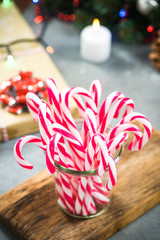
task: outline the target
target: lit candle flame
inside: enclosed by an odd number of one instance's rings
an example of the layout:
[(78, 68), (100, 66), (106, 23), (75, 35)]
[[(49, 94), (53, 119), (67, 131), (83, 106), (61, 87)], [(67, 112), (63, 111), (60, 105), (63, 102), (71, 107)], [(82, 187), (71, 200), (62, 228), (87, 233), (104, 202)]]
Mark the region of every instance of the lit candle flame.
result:
[(47, 46), (46, 49), (47, 52), (51, 54), (55, 53), (54, 52), (54, 50), (51, 46)]
[(93, 21), (92, 26), (94, 30), (98, 30), (100, 27), (100, 22), (98, 18), (95, 18)]

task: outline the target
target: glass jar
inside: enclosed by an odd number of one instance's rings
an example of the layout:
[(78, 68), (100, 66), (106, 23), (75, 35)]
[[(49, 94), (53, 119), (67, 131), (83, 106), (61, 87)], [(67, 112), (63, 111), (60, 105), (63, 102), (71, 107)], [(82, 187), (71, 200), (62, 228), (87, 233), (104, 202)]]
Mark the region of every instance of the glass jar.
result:
[[(108, 167), (102, 177), (97, 176), (97, 170), (85, 171), (79, 171), (66, 168), (56, 162), (55, 161), (55, 166), (56, 170), (55, 175), (55, 180), (56, 190), (58, 197), (58, 203), (61, 209), (67, 214), (73, 217), (85, 219), (88, 218), (92, 218), (97, 216), (103, 213), (105, 209), (107, 209), (109, 205), (111, 198), (111, 194), (107, 190), (105, 186), (108, 181), (109, 175)], [(122, 146), (115, 152), (114, 157), (116, 165), (120, 161), (123, 148)]]

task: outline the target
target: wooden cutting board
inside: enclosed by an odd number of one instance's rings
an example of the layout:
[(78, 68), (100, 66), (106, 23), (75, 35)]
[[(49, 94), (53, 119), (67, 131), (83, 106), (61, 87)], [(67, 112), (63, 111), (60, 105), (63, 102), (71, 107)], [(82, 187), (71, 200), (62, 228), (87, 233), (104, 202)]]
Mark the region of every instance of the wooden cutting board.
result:
[(43, 171), (6, 193), (0, 197), (0, 222), (19, 239), (32, 240), (67, 240), (100, 240), (100, 239), (104, 240), (118, 231), (156, 205), (160, 202), (160, 133), (153, 129), (152, 137), (146, 146), (140, 152), (131, 152), (125, 149), (123, 156), (118, 166), (118, 181), (114, 189), (111, 203), (108, 209), (101, 215), (93, 219), (83, 220), (73, 218), (66, 215), (61, 211), (56, 202), (56, 196), (54, 188), (54, 180), (52, 176), (48, 176), (46, 170)]

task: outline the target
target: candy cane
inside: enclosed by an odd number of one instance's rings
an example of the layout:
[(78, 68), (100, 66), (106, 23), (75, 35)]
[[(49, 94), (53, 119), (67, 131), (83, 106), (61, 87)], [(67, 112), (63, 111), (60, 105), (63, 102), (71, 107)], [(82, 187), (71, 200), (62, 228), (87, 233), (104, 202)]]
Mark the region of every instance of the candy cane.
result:
[[(50, 140), (48, 146), (47, 144), (46, 159), (46, 164), (51, 174), (53, 174), (55, 171), (54, 162), (58, 143), (59, 139), (60, 141), (61, 135), (57, 133), (56, 132)], [(60, 181), (63, 192), (64, 198), (66, 205), (67, 208), (69, 212), (73, 212), (74, 207), (73, 198), (70, 185), (69, 179), (67, 175), (60, 173), (59, 179), (59, 183)], [(62, 158), (60, 162), (61, 163), (67, 167), (67, 162), (66, 164), (63, 158)], [(61, 155), (60, 153), (61, 149), (59, 149), (59, 159)], [(62, 197), (61, 200), (62, 202)], [(59, 196), (61, 196), (60, 194)], [(60, 189), (59, 190), (60, 192)]]
[(48, 104), (43, 100), (42, 100), (35, 94), (31, 92), (27, 93), (26, 97), (26, 101), (31, 114), (34, 120), (38, 120), (38, 114), (41, 103), (45, 103), (47, 107), (47, 114), (46, 112), (47, 117), (50, 121), (52, 123), (54, 122), (54, 118), (50, 108)]
[[(55, 81), (53, 79), (49, 78), (47, 81), (47, 85), (48, 91), (49, 101), (53, 108), (54, 114), (55, 122), (62, 124), (63, 124), (62, 113), (61, 114), (60, 101), (61, 103), (60, 95), (57, 88)], [(63, 148), (64, 149), (65, 144), (63, 138), (61, 138), (61, 148)], [(67, 150), (67, 147), (65, 150), (65, 153), (68, 157), (69, 155), (69, 154)], [(73, 160), (72, 163), (70, 160), (70, 164), (72, 164)], [(68, 166), (68, 167), (72, 167), (70, 166), (72, 165)], [(69, 158), (68, 159), (69, 161)]]
[(102, 91), (102, 85), (100, 81), (98, 80), (94, 80), (91, 84), (89, 90), (90, 93), (97, 107), (98, 107), (98, 103), (99, 103)]
[(72, 150), (77, 157), (77, 161), (79, 162), (76, 162), (78, 168), (79, 169), (77, 170), (82, 169), (82, 164), (84, 160), (84, 156), (85, 152), (83, 145), (78, 141), (79, 140), (75, 138), (73, 134), (66, 129), (66, 128), (61, 125), (57, 123), (54, 123), (52, 126), (52, 130), (53, 128), (54, 132), (59, 133), (66, 139), (67, 139), (70, 144), (70, 145), (72, 149)]
[[(102, 157), (102, 158), (98, 167), (97, 173), (100, 175), (102, 175), (105, 171), (107, 167), (108, 164), (109, 168), (109, 181), (108, 181), (106, 186), (108, 190), (112, 190), (110, 189), (115, 185), (116, 181), (116, 169), (113, 158), (109, 155), (107, 149), (106, 145), (105, 138), (99, 134), (94, 134), (96, 135), (93, 135), (92, 139), (89, 145), (89, 148), (87, 153), (87, 157), (88, 161), (85, 161), (85, 170), (87, 170), (91, 169), (92, 164), (93, 166), (94, 149), (96, 149), (96, 144), (99, 143), (101, 149), (100, 149)], [(109, 200), (102, 194), (92, 190), (93, 188), (93, 182), (90, 177), (89, 179), (84, 179), (87, 181), (85, 194), (84, 197), (82, 208), (82, 215), (86, 216), (87, 215), (89, 214), (90, 209), (90, 205), (92, 196), (99, 199), (98, 200), (98, 201), (104, 204), (107, 204)]]
[[(46, 103), (45, 102), (41, 102), (39, 108), (38, 115), (39, 119), (38, 119), (39, 121), (39, 125), (40, 133), (43, 144), (47, 144), (49, 141), (49, 140), (53, 134), (52, 126), (52, 122), (50, 120), (47, 116), (47, 109), (48, 107)], [(51, 112), (50, 110), (50, 114), (52, 114)]]
[(83, 216), (87, 216), (90, 212), (91, 205), (92, 199), (92, 189), (93, 183), (91, 179), (91, 177), (89, 177), (85, 179), (87, 182), (85, 194), (82, 207), (82, 214)]
[(66, 208), (68, 211), (69, 212), (73, 213), (73, 202), (72, 193), (70, 191), (70, 187), (68, 187), (68, 181), (67, 177), (65, 180), (65, 177), (63, 173), (56, 172), (55, 174), (56, 178), (56, 189), (59, 196), (59, 200), (60, 199), (58, 202), (62, 208)]
[(71, 190), (70, 183), (68, 178), (67, 175), (66, 175), (62, 173), (60, 173), (61, 180), (62, 182), (62, 186), (64, 194), (65, 201), (68, 208), (68, 211), (72, 213), (74, 212), (74, 207), (73, 196)]
[(117, 179), (117, 175), (115, 163), (114, 159), (111, 157), (110, 157), (108, 162), (109, 180), (106, 185), (107, 190), (110, 191), (113, 187), (115, 184)]
[(129, 149), (133, 151), (137, 151), (141, 149), (147, 142), (151, 136), (152, 128), (151, 124), (147, 118), (142, 114), (135, 112), (130, 114), (129, 114), (123, 118), (122, 118), (118, 124), (118, 125), (130, 122), (134, 120), (138, 121), (143, 125), (144, 129), (143, 135), (139, 138), (141, 139), (133, 139), (132, 143), (129, 145)]
[[(82, 96), (86, 99), (85, 100), (90, 107), (96, 115), (97, 113), (97, 109), (95, 104), (93, 100), (88, 91), (82, 88), (76, 87), (78, 88), (64, 89), (62, 90), (61, 95), (61, 102), (62, 114), (64, 119), (66, 123), (68, 128), (77, 139), (82, 143), (82, 140), (71, 114), (69, 108), (69, 98), (73, 97), (73, 95), (75, 99), (77, 94)], [(80, 109), (83, 111), (84, 111), (84, 109)]]
[[(115, 163), (113, 158), (108, 152), (108, 151), (105, 139), (103, 135), (99, 134), (94, 134), (92, 138), (94, 144), (92, 147), (94, 150), (94, 146), (95, 144), (99, 144), (100, 149), (100, 153), (101, 159), (99, 165), (97, 169), (97, 174), (100, 176), (102, 176), (104, 173), (108, 165), (109, 169), (109, 180), (106, 186), (108, 190), (112, 190), (110, 189), (115, 185), (117, 176), (116, 173), (116, 168)], [(91, 153), (92, 152), (88, 153), (91, 154)], [(91, 147), (90, 150), (91, 152)]]
[(54, 113), (55, 121), (59, 123), (62, 123), (62, 117), (60, 105), (60, 98), (59, 94), (55, 81), (53, 79), (49, 78), (47, 81), (47, 86), (49, 99), (50, 105), (52, 105)]
[[(86, 181), (86, 189), (83, 189), (83, 191), (85, 191), (83, 202), (81, 205), (82, 210), (82, 215), (85, 216), (89, 214), (91, 208), (92, 198), (92, 189), (93, 183), (90, 177), (83, 179), (83, 181)], [(85, 114), (85, 119), (84, 121), (88, 130), (89, 130), (90, 136), (90, 137), (94, 134), (96, 133), (96, 121), (95, 116), (92, 110), (90, 109), (86, 109)], [(84, 170), (87, 171), (92, 169), (92, 167), (94, 160), (94, 151), (92, 151), (89, 157), (88, 151), (85, 159), (85, 161)], [(87, 133), (86, 129), (83, 130), (85, 131), (87, 135)], [(89, 144), (89, 147), (91, 147), (91, 144)], [(80, 194), (79, 192), (78, 194)]]
[(88, 142), (92, 135), (96, 133), (97, 131), (97, 125), (96, 118), (92, 110), (88, 108), (87, 108), (85, 112), (84, 122), (81, 132), (81, 136), (83, 140), (84, 144), (84, 148), (86, 148), (88, 144)]
[(97, 189), (98, 192), (105, 196), (108, 196), (109, 195), (107, 191), (106, 192), (106, 188), (103, 186), (102, 179), (97, 175), (92, 177), (93, 185), (94, 188)]
[(130, 144), (129, 143), (128, 148), (129, 150), (131, 146), (132, 147), (134, 142), (137, 142), (141, 137), (142, 139), (142, 133), (139, 128), (135, 125), (130, 123), (126, 123), (122, 124), (119, 124), (112, 129), (108, 134), (106, 137), (106, 141), (108, 142), (116, 137), (119, 133), (124, 132), (126, 131), (131, 132), (134, 134), (134, 137)]
[(69, 154), (67, 150), (66, 152), (67, 147), (64, 143), (60, 142), (58, 142), (57, 147), (57, 152), (60, 158), (59, 164), (60, 164), (67, 168), (71, 169), (76, 170), (75, 165), (74, 167), (74, 162), (71, 158), (70, 154)]
[[(87, 171), (91, 170), (93, 168), (94, 158), (95, 153), (96, 149), (97, 141), (94, 139), (100, 136), (96, 134), (95, 135), (96, 129), (96, 121), (92, 122), (91, 119), (93, 117), (93, 113), (91, 110), (87, 110), (89, 111), (86, 111), (87, 119), (88, 128), (90, 129), (91, 135), (92, 137), (90, 142), (89, 143), (87, 154), (86, 156), (84, 170)], [(87, 215), (89, 214), (91, 205), (90, 206), (93, 193), (92, 195), (93, 182), (91, 178), (90, 177), (85, 179), (87, 182), (86, 187), (85, 194), (82, 207), (82, 215), (86, 216)], [(103, 140), (105, 140), (104, 138), (103, 136)], [(103, 192), (103, 189), (102, 190)]]
[(46, 164), (48, 169), (51, 174), (53, 174), (55, 171), (54, 161), (60, 162), (59, 161), (59, 156), (57, 154), (57, 146), (59, 139), (60, 141), (61, 135), (57, 133), (53, 134), (53, 135), (49, 141), (47, 145), (46, 152)]
[(70, 178), (70, 184), (71, 188), (74, 201), (74, 205), (75, 203), (78, 190), (79, 183), (80, 179), (80, 177), (75, 177), (71, 175)]
[(113, 118), (117, 118), (118, 117), (121, 110), (123, 106), (126, 106), (126, 109), (123, 115), (124, 116), (125, 116), (130, 113), (133, 112), (134, 108), (134, 103), (131, 99), (127, 98), (122, 98), (118, 99), (116, 103), (115, 102), (108, 111), (106, 115), (104, 115), (104, 117), (102, 121), (100, 126), (99, 127), (99, 132), (103, 134), (104, 132), (108, 127), (110, 123)]
[(41, 101), (41, 99), (34, 93), (30, 92), (26, 94), (26, 102), (27, 104), (31, 114), (34, 120), (37, 120), (38, 118), (38, 111)]
[(14, 154), (15, 158), (20, 166), (21, 166), (28, 169), (32, 169), (33, 167), (33, 165), (32, 165), (26, 161), (24, 159), (21, 154), (22, 147), (27, 143), (33, 143), (37, 145), (39, 147), (44, 150), (46, 149), (42, 143), (41, 139), (35, 136), (29, 135), (27, 136), (25, 136), (19, 139), (15, 145), (14, 150)]
[(114, 138), (112, 138), (108, 143), (107, 141), (107, 146), (109, 153), (113, 154), (128, 138), (128, 134), (125, 132), (121, 132)]
[(91, 200), (90, 213), (91, 214), (95, 214), (97, 211), (93, 198)]
[[(104, 204), (104, 205), (108, 203), (109, 201), (109, 199), (106, 195), (105, 193), (105, 195), (97, 190), (93, 185), (92, 190), (92, 195), (97, 203)], [(106, 191), (105, 192), (106, 194)]]
[(81, 177), (81, 180), (78, 188), (78, 192), (75, 203), (75, 214), (78, 215), (81, 213), (81, 209), (82, 209), (83, 202), (85, 195), (85, 191), (87, 184), (86, 178), (85, 177)]
[(97, 123), (98, 128), (101, 125), (105, 115), (107, 114), (109, 109), (114, 101), (115, 101), (120, 98), (124, 97), (124, 95), (120, 92), (117, 91), (113, 92), (106, 98), (101, 106), (101, 107), (98, 114)]
[(55, 172), (55, 176), (56, 190), (59, 197), (58, 202), (61, 207), (67, 209), (67, 207), (64, 197), (63, 189), (62, 188), (62, 184), (60, 178), (60, 173), (59, 172)]

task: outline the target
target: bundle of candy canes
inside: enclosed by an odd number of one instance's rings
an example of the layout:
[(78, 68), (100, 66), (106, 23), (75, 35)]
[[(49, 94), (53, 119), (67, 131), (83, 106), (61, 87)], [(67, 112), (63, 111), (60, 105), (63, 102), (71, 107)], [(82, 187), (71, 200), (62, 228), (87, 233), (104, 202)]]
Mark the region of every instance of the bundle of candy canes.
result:
[[(21, 154), (22, 147), (27, 143), (34, 143), (46, 152), (46, 166), (51, 174), (55, 173), (56, 190), (59, 197), (58, 202), (61, 207), (73, 214), (86, 216), (87, 215), (97, 213), (96, 204), (108, 204), (108, 193), (116, 183), (116, 164), (113, 155), (128, 137), (128, 133), (132, 132), (134, 136), (128, 146), (128, 149), (138, 151), (144, 146), (150, 137), (152, 128), (148, 119), (143, 115), (139, 113), (133, 112), (134, 108), (134, 103), (130, 98), (126, 98), (120, 91), (112, 92), (104, 101), (98, 111), (98, 105), (102, 91), (101, 82), (97, 80), (93, 81), (88, 91), (86, 89), (79, 87), (68, 88), (64, 89), (59, 93), (56, 85), (53, 79), (48, 79), (47, 83), (49, 102), (51, 106), (46, 102), (30, 91), (26, 96), (27, 104), (33, 119), (39, 121), (40, 138), (31, 135), (22, 137), (15, 145), (14, 154), (17, 161), (21, 166), (28, 169), (32, 169), (34, 167), (24, 159)], [(74, 170), (83, 171), (97, 170), (97, 175), (89, 177), (78, 177), (74, 178), (66, 173), (55, 171), (55, 162), (66, 168)], [(79, 131), (70, 111), (69, 102), (72, 97), (75, 102), (80, 116), (83, 120), (82, 129)], [(110, 129), (107, 135), (104, 134), (111, 123), (112, 119), (118, 118), (123, 107), (125, 110), (123, 115), (116, 125)], [(102, 182), (101, 177), (105, 172), (108, 168), (108, 179), (105, 187)], [(143, 126), (143, 131), (131, 121), (138, 120)]]

